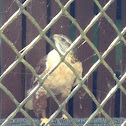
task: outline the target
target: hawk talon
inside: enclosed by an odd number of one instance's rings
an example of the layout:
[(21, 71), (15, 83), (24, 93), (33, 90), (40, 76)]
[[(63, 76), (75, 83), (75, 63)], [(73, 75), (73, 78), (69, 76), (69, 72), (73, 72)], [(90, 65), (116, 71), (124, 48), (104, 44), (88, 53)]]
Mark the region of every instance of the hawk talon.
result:
[(64, 114), (62, 116), (62, 120), (63, 119), (65, 120), (69, 118)]
[[(48, 121), (48, 119), (46, 118), (41, 118), (41, 121), (40, 126), (44, 126)], [(49, 124), (46, 126), (51, 126)]]

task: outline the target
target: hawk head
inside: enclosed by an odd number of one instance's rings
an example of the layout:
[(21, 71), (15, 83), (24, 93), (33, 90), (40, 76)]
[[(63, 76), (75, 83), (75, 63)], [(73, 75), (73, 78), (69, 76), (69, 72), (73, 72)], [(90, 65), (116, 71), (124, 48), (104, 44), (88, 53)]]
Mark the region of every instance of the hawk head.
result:
[[(54, 41), (57, 48), (61, 54), (64, 54), (70, 46), (72, 43), (72, 41), (67, 37), (61, 34), (54, 34), (52, 37)], [(70, 51), (73, 52), (73, 50)]]

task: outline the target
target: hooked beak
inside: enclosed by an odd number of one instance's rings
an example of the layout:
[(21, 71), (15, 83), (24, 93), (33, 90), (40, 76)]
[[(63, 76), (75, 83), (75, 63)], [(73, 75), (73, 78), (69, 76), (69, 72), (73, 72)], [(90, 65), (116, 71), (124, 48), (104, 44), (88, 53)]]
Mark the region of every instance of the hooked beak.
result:
[(58, 37), (60, 36), (57, 34), (52, 35), (50, 38), (53, 39), (55, 43), (62, 44), (59, 40)]

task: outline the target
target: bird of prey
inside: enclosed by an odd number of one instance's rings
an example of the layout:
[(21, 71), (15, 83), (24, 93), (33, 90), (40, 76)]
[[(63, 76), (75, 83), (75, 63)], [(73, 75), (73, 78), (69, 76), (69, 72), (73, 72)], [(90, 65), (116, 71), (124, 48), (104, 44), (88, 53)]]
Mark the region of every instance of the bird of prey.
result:
[[(78, 84), (78, 80), (72, 70), (63, 62), (47, 77), (47, 78), (44, 82), (45, 85), (49, 88), (50, 88), (53, 93), (57, 96), (57, 95), (60, 96), (60, 101), (61, 103), (66, 99), (70, 92), (73, 86), (75, 86)], [(50, 96), (45, 89), (41, 86), (31, 99), (25, 104), (25, 108), (30, 109), (28, 110), (33, 110), (36, 116), (38, 117), (42, 117), (43, 120), (42, 121), (41, 125), (45, 123), (46, 123), (47, 119), (46, 115), (47, 99)], [(58, 52), (54, 49), (48, 53), (44, 58), (42, 58), (38, 64), (35, 69), (37, 73), (41, 78), (57, 63), (61, 60), (61, 58)], [(54, 42), (56, 47), (63, 56), (72, 43), (72, 41), (67, 37), (61, 34), (56, 34), (52, 36), (52, 38)], [(72, 49), (67, 55), (65, 58), (65, 59), (76, 71), (79, 76), (82, 76), (82, 70), (83, 72), (82, 64), (77, 58), (75, 53), (75, 49)], [(38, 82), (35, 77), (33, 77), (32, 82), (33, 87), (27, 91), (27, 95), (29, 95), (32, 90), (38, 83)], [(66, 118), (66, 117), (63, 113), (62, 117)]]

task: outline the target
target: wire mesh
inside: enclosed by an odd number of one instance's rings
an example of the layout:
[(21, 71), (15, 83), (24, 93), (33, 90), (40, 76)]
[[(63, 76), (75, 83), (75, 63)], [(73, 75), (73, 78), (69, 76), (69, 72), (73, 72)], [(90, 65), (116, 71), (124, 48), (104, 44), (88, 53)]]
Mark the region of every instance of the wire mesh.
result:
[[(37, 126), (35, 122), (29, 114), (22, 108), (24, 104), (28, 101), (41, 86), (50, 94), (57, 104), (59, 108), (51, 115), (48, 122), (45, 126), (47, 126), (52, 120), (56, 118), (58, 114), (62, 111), (68, 118), (71, 122), (73, 126), (77, 126), (76, 122), (73, 119), (70, 115), (63, 107), (67, 104), (71, 97), (73, 97), (80, 88), (83, 87), (83, 88), (91, 98), (97, 106), (97, 109), (94, 111), (83, 125), (85, 126), (89, 124), (98, 114), (98, 113), (102, 113), (109, 123), (113, 126), (115, 125), (113, 121), (109, 115), (105, 112), (103, 108), (109, 99), (114, 95), (118, 88), (119, 89), (126, 95), (126, 90), (123, 86), (122, 83), (125, 81), (126, 77), (126, 73), (119, 79), (117, 78), (115, 73), (105, 60), (104, 60), (113, 49), (120, 41), (120, 40), (126, 44), (126, 40), (123, 36), (126, 32), (126, 28), (125, 26), (121, 32), (120, 32), (115, 24), (112, 20), (106, 13), (106, 11), (109, 7), (115, 0), (109, 0), (107, 4), (103, 7), (100, 4), (98, 0), (94, 0), (94, 2), (98, 7), (100, 11), (91, 21), (87, 27), (83, 30), (75, 19), (71, 16), (67, 10), (67, 9), (74, 0), (69, 0), (64, 6), (59, 0), (55, 0), (61, 9), (61, 10), (50, 22), (44, 29), (42, 29), (34, 18), (30, 14), (25, 8), (32, 1), (30, 0), (26, 0), (22, 5), (19, 0), (15, 0), (19, 8), (2, 26), (0, 29), (0, 35), (3, 40), (8, 44), (17, 56), (17, 58), (3, 73), (0, 77), (0, 87), (8, 96), (14, 102), (17, 107), (5, 120), (1, 125), (1, 126), (5, 126), (7, 124), (15, 117), (18, 112), (20, 112), (31, 122), (33, 126)], [(6, 77), (6, 75), (10, 73), (21, 61), (24, 64), (26, 68), (28, 68), (39, 81), (39, 84), (33, 89), (32, 93), (25, 98), (21, 103), (19, 103), (10, 91), (2, 84), (2, 80)], [(55, 65), (43, 78), (40, 78), (39, 76), (34, 69), (24, 58), (24, 57), (39, 41), (43, 38), (58, 52), (61, 57), (61, 61), (56, 64)], [(44, 86), (44, 82), (47, 78), (63, 61), (74, 73), (80, 82), (79, 83), (71, 92), (64, 102), (61, 104), (58, 100), (53, 92), (45, 85)], [(20, 52), (17, 49), (12, 43), (3, 33), (4, 30), (21, 14), (24, 14), (34, 25), (38, 30), (39, 31), (39, 35), (27, 46)], [(75, 26), (78, 30), (79, 30), (80, 34), (75, 40), (65, 54), (63, 55), (59, 52), (52, 41), (46, 36), (46, 32), (60, 19), (62, 15), (65, 15)], [(99, 59), (92, 66), (84, 77), (81, 77), (77, 74), (75, 69), (66, 61), (65, 62), (65, 58), (69, 52), (79, 44), (82, 39), (85, 39), (88, 44), (93, 50), (95, 52)], [(85, 84), (86, 81), (91, 75), (99, 66), (102, 63), (105, 67), (110, 73), (116, 82), (116, 84), (109, 92), (101, 103), (98, 102), (98, 101), (93, 94)], [(106, 19), (111, 25), (117, 33), (117, 36), (111, 43), (104, 53), (101, 55), (97, 48), (94, 45), (87, 36), (87, 33), (100, 18), (103, 15)], [(125, 125), (126, 121), (122, 122), (122, 126)]]

